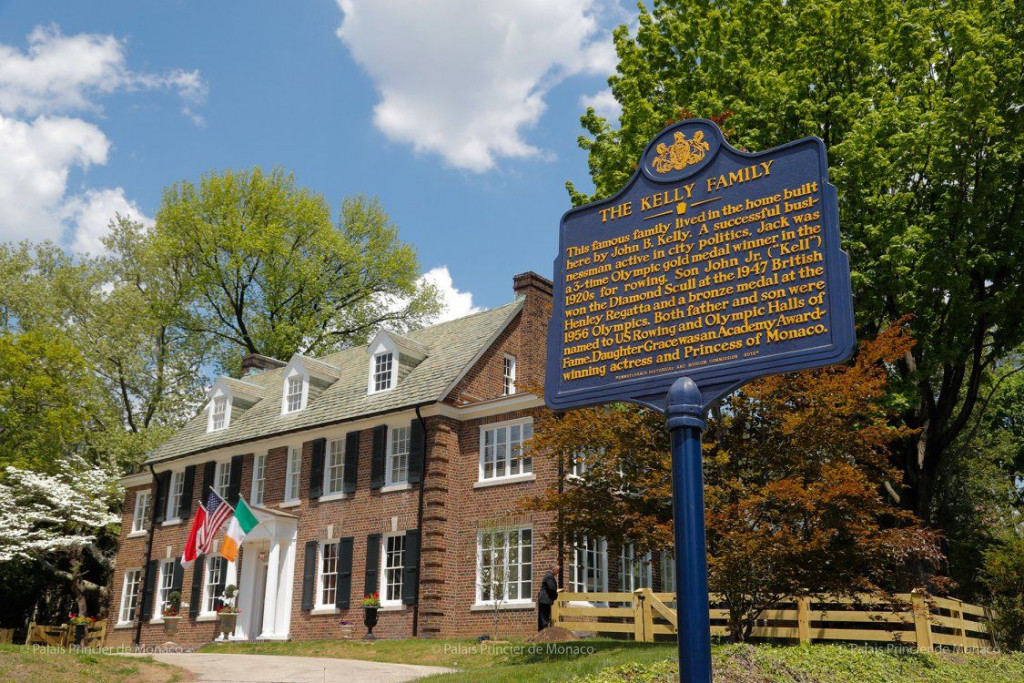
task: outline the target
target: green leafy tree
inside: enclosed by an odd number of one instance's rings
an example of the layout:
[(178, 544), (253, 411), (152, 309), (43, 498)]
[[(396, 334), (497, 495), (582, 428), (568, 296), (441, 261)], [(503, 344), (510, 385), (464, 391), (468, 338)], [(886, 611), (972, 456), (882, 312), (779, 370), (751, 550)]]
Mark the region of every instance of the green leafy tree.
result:
[(250, 171), (213, 173), (203, 177), (198, 185), (183, 181), (165, 191), (155, 230), (155, 248), (164, 265), (191, 283), (187, 326), (214, 339), (216, 355), (223, 369), (235, 369), (244, 351), (286, 359), (294, 353), (322, 354), (363, 342), (382, 324), (400, 329), (420, 324), (439, 310), (435, 289), (418, 284), (419, 268), (413, 247), (398, 240), (398, 231), (378, 202), (359, 195), (343, 200), (338, 225), (332, 225), (329, 207), (322, 197), (296, 185), (293, 177), (278, 169), (266, 174), (257, 167)]
[(916, 431), (893, 455), (904, 484), (889, 487), (892, 496), (925, 520), (934, 520), (933, 497), (944, 458), (977, 409), (986, 371), (1024, 340), (1024, 316), (1020, 316), (1024, 263), (1024, 118), (1019, 114), (1024, 92), (1024, 14), (1013, 0), (940, 3), (921, 0), (811, 0), (799, 3), (755, 0), (656, 0), (652, 11), (640, 4), (638, 26), (633, 34), (624, 26), (614, 31), (619, 64), (609, 83), (622, 112), (616, 127), (589, 109), (582, 120), (595, 194), (591, 197), (567, 185), (575, 204), (612, 194), (629, 178), (646, 142), (667, 123), (690, 114), (706, 116), (727, 112), (731, 144), (758, 151), (807, 135), (820, 136), (829, 148), (832, 179), (838, 189), (844, 246), (851, 255), (856, 310), (862, 336), (870, 339), (889, 322), (911, 313), (916, 346), (892, 368), (898, 376), (902, 423)]

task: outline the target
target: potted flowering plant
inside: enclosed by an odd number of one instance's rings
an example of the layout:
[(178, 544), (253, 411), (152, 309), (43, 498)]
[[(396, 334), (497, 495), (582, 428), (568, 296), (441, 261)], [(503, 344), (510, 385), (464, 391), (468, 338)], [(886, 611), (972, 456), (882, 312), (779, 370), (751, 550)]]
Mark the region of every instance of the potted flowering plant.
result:
[(172, 635), (176, 633), (180, 619), (181, 601), (181, 594), (177, 591), (172, 591), (168, 596), (167, 600), (163, 607), (162, 614), (165, 634)]
[(97, 620), (93, 617), (87, 617), (82, 615), (72, 614), (69, 617), (69, 624), (74, 628), (74, 641), (76, 646), (82, 646), (85, 640), (87, 628)]
[(238, 590), (235, 585), (229, 584), (225, 588), (221, 596), (221, 605), (217, 607), (217, 613), (220, 625), (220, 633), (226, 641), (234, 632), (238, 614), (241, 612), (235, 605)]
[(380, 607), (379, 592), (375, 592), (371, 594), (364, 595), (362, 606), (364, 610), (364, 624), (367, 628), (368, 632), (363, 639), (372, 640), (377, 638), (373, 633), (373, 628), (378, 624), (378, 611)]

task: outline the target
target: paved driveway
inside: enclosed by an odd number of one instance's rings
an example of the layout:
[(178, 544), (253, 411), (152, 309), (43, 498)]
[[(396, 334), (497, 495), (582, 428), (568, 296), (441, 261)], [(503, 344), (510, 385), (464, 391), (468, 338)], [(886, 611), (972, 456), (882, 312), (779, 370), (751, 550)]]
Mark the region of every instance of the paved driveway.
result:
[(452, 670), (438, 667), (310, 657), (203, 653), (158, 653), (147, 655), (158, 661), (174, 665), (193, 672), (197, 681), (243, 683), (320, 683), (337, 681), (347, 683), (398, 683)]

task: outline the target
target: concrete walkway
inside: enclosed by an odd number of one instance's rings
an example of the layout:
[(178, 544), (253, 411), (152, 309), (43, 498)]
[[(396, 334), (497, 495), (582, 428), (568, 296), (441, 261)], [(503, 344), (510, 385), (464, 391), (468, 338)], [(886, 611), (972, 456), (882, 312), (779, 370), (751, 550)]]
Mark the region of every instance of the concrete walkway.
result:
[(330, 682), (359, 683), (396, 683), (414, 680), (425, 676), (452, 671), (441, 667), (386, 663), (328, 658), (288, 656), (204, 653), (156, 653), (142, 656), (151, 656), (154, 660), (180, 667), (194, 673), (196, 681), (235, 683), (319, 683)]

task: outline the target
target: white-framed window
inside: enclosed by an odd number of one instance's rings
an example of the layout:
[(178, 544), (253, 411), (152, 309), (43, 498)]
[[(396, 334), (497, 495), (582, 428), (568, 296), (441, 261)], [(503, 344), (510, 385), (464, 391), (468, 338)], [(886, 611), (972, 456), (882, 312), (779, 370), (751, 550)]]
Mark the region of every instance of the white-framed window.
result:
[(481, 427), (480, 463), (479, 476), (480, 481), (527, 475), (532, 473), (532, 459), (530, 455), (528, 442), (533, 434), (532, 418), (527, 420)]
[(341, 493), (343, 489), (344, 467), (344, 439), (336, 439), (328, 442), (325, 461), (323, 490), (325, 495)]
[(390, 427), (388, 431), (388, 444), (385, 485), (401, 484), (407, 482), (411, 434), (410, 426)]
[(214, 398), (211, 404), (210, 413), (210, 419), (208, 431), (216, 431), (224, 429), (229, 425), (229, 403), (228, 396), (224, 395), (219, 395)]
[(662, 551), (660, 555), (661, 581), (662, 592), (676, 593), (675, 574), (675, 559), (673, 553), (666, 551)]
[(300, 447), (293, 446), (289, 447), (286, 468), (285, 495), (284, 497), (285, 501), (293, 501), (298, 500), (300, 488), (301, 459), (302, 455)]
[(395, 365), (393, 352), (377, 353), (373, 358), (372, 377), (371, 384), (373, 393), (389, 390), (394, 386)]
[(608, 572), (607, 541), (602, 538), (593, 538), (583, 537), (573, 549), (570, 559), (569, 572), (569, 583), (571, 592), (604, 592), (608, 590)]
[(511, 395), (516, 393), (516, 356), (505, 354), (503, 358), (503, 391), (504, 395)]
[(216, 462), (214, 481), (214, 489), (222, 498), (227, 499), (228, 495), (228, 490), (230, 486), (230, 461)]
[(283, 405), (283, 413), (290, 413), (299, 411), (304, 409), (307, 396), (308, 384), (306, 376), (298, 372), (287, 378), (285, 384), (285, 391)]
[(252, 485), (251, 492), (251, 501), (254, 505), (258, 505), (262, 506), (264, 503), (266, 475), (266, 468), (267, 454), (260, 454), (255, 456), (254, 460)]
[(178, 518), (178, 513), (184, 489), (184, 479), (185, 475), (184, 471), (176, 471), (171, 474), (169, 485), (167, 505), (165, 515), (165, 519), (169, 520)]
[(155, 596), (154, 608), (152, 611), (152, 619), (157, 620), (162, 619), (162, 613), (173, 587), (175, 559), (160, 561), (157, 584), (157, 592)]
[(640, 588), (652, 588), (652, 573), (651, 556), (649, 552), (637, 557), (634, 545), (630, 543), (624, 543), (620, 549), (619, 566), (619, 582), (620, 590), (632, 592)]
[(383, 538), (382, 566), (380, 581), (380, 598), (381, 604), (394, 606), (402, 604), (402, 595), (405, 549), (405, 534), (398, 535), (388, 535)]
[(151, 515), (151, 492), (148, 490), (136, 492), (135, 506), (133, 511), (131, 533), (137, 533), (144, 531), (148, 526)]
[(477, 555), (477, 583), (476, 602), (491, 604), (495, 602), (530, 602), (532, 597), (532, 530), (529, 526), (518, 528), (509, 528), (482, 530), (478, 532)]
[(316, 608), (333, 608), (336, 603), (338, 571), (338, 546), (336, 542), (322, 542), (319, 547), (319, 556), (317, 577)]
[(225, 571), (225, 561), (222, 557), (210, 555), (206, 559), (206, 563), (204, 571), (204, 582), (202, 604), (202, 612), (207, 614), (215, 613), (218, 605), (218, 599), (217, 590), (221, 581), (223, 571)]
[(141, 568), (132, 568), (125, 570), (122, 594), (118, 619), (118, 623), (122, 624), (131, 623), (135, 618), (141, 586)]

